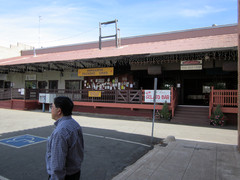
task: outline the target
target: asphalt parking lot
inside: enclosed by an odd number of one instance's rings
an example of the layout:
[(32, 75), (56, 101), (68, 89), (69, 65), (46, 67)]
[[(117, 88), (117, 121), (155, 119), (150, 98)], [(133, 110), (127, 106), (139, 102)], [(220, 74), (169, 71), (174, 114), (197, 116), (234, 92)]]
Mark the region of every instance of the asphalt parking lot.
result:
[[(129, 133), (108, 129), (82, 126), (84, 135), (85, 145), (85, 158), (82, 167), (82, 173), (81, 178), (85, 180), (93, 180), (91, 179), (106, 180), (111, 179), (118, 174), (123, 171), (124, 168), (132, 164), (151, 149), (150, 142), (150, 137), (148, 136)], [(47, 179), (48, 176), (46, 172), (45, 163), (46, 139), (41, 142), (25, 146), (18, 148), (1, 143), (0, 146), (0, 177), (13, 180), (40, 180)], [(54, 122), (49, 119), (50, 115), (45, 113), (21, 111), (2, 110), (3, 115), (0, 121), (8, 120), (13, 122), (8, 122), (8, 132), (0, 133), (0, 140), (12, 141), (31, 141), (25, 137), (25, 140), (18, 137), (27, 134), (31, 136), (41, 137), (45, 139), (50, 135), (55, 126), (51, 125), (43, 126)], [(29, 121), (30, 116), (32, 118), (33, 126), (25, 127), (20, 128), (25, 121)], [(49, 118), (48, 123), (40, 122), (41, 117), (44, 118)], [(39, 125), (35, 122), (39, 120)], [(42, 119), (45, 122), (47, 121)]]
[[(77, 120), (83, 128), (85, 143), (85, 159), (82, 168), (82, 180), (91, 179), (96, 179), (101, 180), (110, 179), (121, 172), (120, 177), (126, 173), (123, 169), (127, 169), (127, 174), (132, 174), (127, 178), (119, 178), (122, 179), (135, 179), (138, 177), (142, 178), (149, 173), (150, 167), (156, 169), (153, 172), (165, 179), (171, 179), (175, 174), (171, 172), (163, 176), (157, 167), (161, 167), (167, 163), (159, 165), (162, 161), (158, 160), (164, 157), (161, 155), (165, 151), (158, 145), (161, 148), (156, 148), (141, 159), (140, 157), (150, 150), (152, 124), (150, 120), (137, 117), (133, 118), (121, 116), (108, 116), (96, 114), (76, 114), (72, 117)], [(47, 179), (45, 167), (45, 162), (46, 140), (38, 143), (20, 148), (0, 144), (0, 179), (4, 180), (13, 179), (11, 180)], [(24, 142), (31, 142), (36, 141), (30, 136), (42, 137), (46, 139), (51, 133), (54, 128), (50, 113), (37, 111), (21, 111), (4, 109), (0, 109), (0, 141), (15, 142), (24, 139), (15, 136), (25, 135)], [(200, 142), (230, 146), (235, 146), (237, 142), (237, 131), (236, 127), (231, 128), (227, 127), (203, 127), (165, 123), (156, 122), (154, 133), (156, 143), (170, 135), (176, 137), (176, 139), (201, 144)], [(237, 173), (239, 165), (231, 166), (236, 160), (239, 164), (238, 158), (230, 162), (228, 156), (221, 156), (222, 150), (218, 148), (218, 150), (214, 150), (217, 160), (214, 167), (221, 171), (230, 173), (234, 168)], [(182, 159), (180, 162), (179, 157), (185, 158), (175, 154), (174, 158), (169, 160), (168, 164), (170, 168), (178, 164), (182, 169)], [(178, 148), (173, 148), (173, 152), (177, 152), (181, 153)], [(226, 159), (217, 158), (216, 153), (220, 152), (219, 156)], [(150, 155), (156, 152), (156, 157)], [(199, 171), (198, 165), (195, 171)], [(178, 147), (185, 147), (185, 144)], [(167, 151), (168, 155), (172, 151)], [(226, 164), (230, 168), (225, 168)], [(197, 147), (196, 151), (200, 151)], [(188, 172), (185, 168), (184, 172)], [(185, 150), (183, 154), (187, 153)], [(154, 162), (158, 164), (153, 165)]]

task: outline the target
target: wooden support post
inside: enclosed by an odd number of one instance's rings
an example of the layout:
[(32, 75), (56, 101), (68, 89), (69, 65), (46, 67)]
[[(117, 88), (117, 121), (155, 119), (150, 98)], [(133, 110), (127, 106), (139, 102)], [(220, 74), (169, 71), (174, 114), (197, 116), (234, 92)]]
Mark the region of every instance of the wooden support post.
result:
[(238, 150), (240, 153), (240, 0), (238, 0)]

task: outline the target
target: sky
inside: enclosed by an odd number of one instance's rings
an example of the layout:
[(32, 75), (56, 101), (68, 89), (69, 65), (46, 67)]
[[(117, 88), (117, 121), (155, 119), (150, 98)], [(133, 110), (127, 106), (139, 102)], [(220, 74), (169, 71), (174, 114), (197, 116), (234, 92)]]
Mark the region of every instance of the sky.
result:
[[(117, 19), (118, 21), (117, 25), (120, 30), (120, 38), (129, 37), (176, 31), (206, 27), (210, 27), (214, 24), (221, 25), (233, 24), (237, 23), (237, 0), (0, 0), (0, 46), (9, 47), (11, 43), (15, 46), (18, 42), (38, 48), (43, 48), (47, 47), (82, 43), (89, 42), (98, 41), (99, 37), (99, 23), (110, 21)], [(102, 36), (115, 35), (115, 24), (102, 25)]]

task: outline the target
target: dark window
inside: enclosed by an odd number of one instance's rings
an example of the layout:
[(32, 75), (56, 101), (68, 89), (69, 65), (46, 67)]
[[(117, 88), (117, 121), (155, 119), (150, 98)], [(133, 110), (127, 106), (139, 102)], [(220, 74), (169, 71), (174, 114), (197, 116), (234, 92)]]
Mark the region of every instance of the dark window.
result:
[(41, 89), (46, 89), (47, 83), (46, 81), (39, 81), (38, 84), (38, 88)]
[(4, 87), (7, 88), (11, 88), (11, 82), (10, 81), (6, 81), (4, 84)]
[(80, 82), (82, 81), (76, 80), (66, 80), (65, 83), (65, 89), (70, 90), (79, 90), (80, 88)]
[(49, 89), (58, 89), (58, 81), (56, 80), (53, 80), (49, 81)]
[(4, 81), (2, 80), (0, 80), (0, 88), (4, 88)]

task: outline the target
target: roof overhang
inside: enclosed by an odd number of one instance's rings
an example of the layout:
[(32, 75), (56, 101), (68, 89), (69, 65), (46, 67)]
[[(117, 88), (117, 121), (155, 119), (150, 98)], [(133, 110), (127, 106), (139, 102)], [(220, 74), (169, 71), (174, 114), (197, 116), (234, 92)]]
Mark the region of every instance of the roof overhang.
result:
[(238, 47), (236, 46), (232, 46), (234, 47), (230, 47), (214, 48), (208, 49), (194, 50), (178, 51), (169, 52), (157, 53), (150, 53), (149, 56), (160, 56), (165, 55), (180, 54), (187, 54), (194, 53), (209, 52), (225, 51), (231, 50), (236, 51), (238, 50)]
[[(5, 59), (0, 59), (0, 68), (1, 72), (26, 72), (26, 70), (38, 72), (42, 72), (44, 70), (51, 70), (62, 71), (66, 69), (71, 69), (95, 67), (104, 67), (113, 65), (119, 62), (129, 61), (132, 59), (138, 59), (149, 57), (179, 54), (195, 53), (216, 51), (237, 50), (238, 40), (237, 33), (230, 34), (220, 34), (207, 36), (203, 36), (191, 38), (170, 40), (165, 41), (151, 42), (132, 44), (122, 46), (118, 48), (112, 47), (106, 47), (100, 50), (98, 48), (77, 50), (52, 53), (22, 56), (13, 58)], [(15, 71), (12, 70), (13, 67)]]

